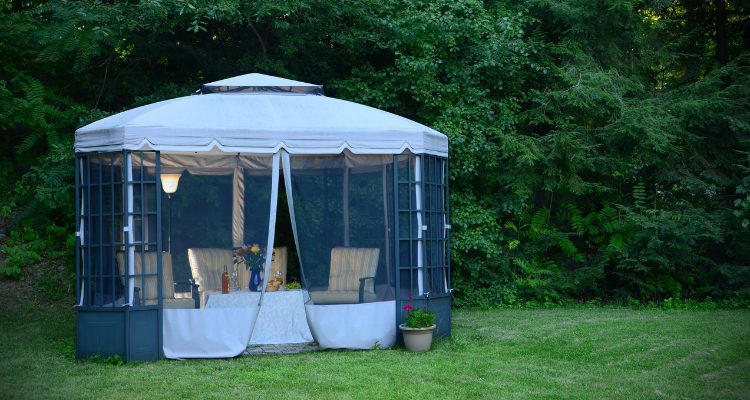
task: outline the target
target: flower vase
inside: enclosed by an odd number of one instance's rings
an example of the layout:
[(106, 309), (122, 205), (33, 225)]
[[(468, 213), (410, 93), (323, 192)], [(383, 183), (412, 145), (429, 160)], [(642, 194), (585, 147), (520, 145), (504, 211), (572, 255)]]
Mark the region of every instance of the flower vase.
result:
[(260, 275), (260, 269), (251, 269), (251, 275), (248, 287), (250, 291), (257, 292), (259, 286), (261, 282)]

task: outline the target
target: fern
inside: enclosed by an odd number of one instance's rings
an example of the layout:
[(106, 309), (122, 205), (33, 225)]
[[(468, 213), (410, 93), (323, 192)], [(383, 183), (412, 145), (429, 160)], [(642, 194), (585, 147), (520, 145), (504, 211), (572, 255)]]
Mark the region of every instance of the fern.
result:
[(27, 151), (31, 149), (44, 135), (43, 131), (36, 130), (38, 131), (32, 131), (24, 140), (21, 144), (17, 146), (16, 150), (19, 154)]
[(544, 208), (540, 208), (534, 215), (531, 219), (529, 226), (529, 231), (527, 232), (527, 236), (533, 239), (536, 239), (548, 232), (548, 229), (545, 229), (549, 219), (550, 213), (550, 209)]
[(47, 187), (55, 187), (61, 185), (66, 178), (67, 178), (69, 174), (71, 168), (66, 165), (58, 165), (54, 170), (50, 172), (48, 176), (46, 177), (44, 185)]
[(518, 233), (519, 229), (513, 222), (509, 221), (503, 226), (506, 228), (511, 229), (515, 232)]
[[(21, 153), (29, 151), (42, 139), (46, 137), (46, 142), (50, 147), (61, 142), (59, 129), (69, 129), (80, 109), (74, 108), (75, 104), (69, 99), (56, 96), (52, 93), (37, 79), (20, 72), (11, 82), (23, 95), (12, 99), (10, 110), (13, 114), (0, 114), (0, 123), (5, 126), (21, 125), (28, 128), (29, 132), (22, 142), (16, 146), (16, 152)], [(18, 120), (18, 115), (22, 115), (26, 118)]]
[(682, 285), (678, 282), (670, 275), (662, 273), (652, 278), (647, 279), (645, 282), (645, 288), (655, 294), (659, 294), (665, 297), (680, 299), (682, 292)]
[(541, 269), (537, 272), (541, 272), (543, 274), (550, 274), (562, 272), (561, 268), (552, 260), (548, 258), (542, 258), (539, 262)]
[(564, 204), (563, 206), (570, 214), (568, 218), (570, 220), (573, 231), (579, 236), (583, 235), (585, 230), (586, 222), (582, 216), (582, 212), (573, 204)]
[(616, 209), (612, 207), (611, 203), (605, 201), (605, 202), (601, 203), (603, 204), (603, 208), (602, 209), (599, 213), (599, 220), (612, 220), (616, 218), (618, 214)]
[(567, 256), (573, 258), (579, 250), (576, 247), (572, 242), (567, 236), (563, 236), (557, 243), (557, 245), (563, 252)]
[(633, 196), (635, 205), (642, 210), (645, 206), (646, 196), (645, 190), (645, 186), (642, 182), (633, 187)]
[(21, 208), (21, 209), (5, 230), (7, 232), (13, 231), (16, 227), (20, 225), (22, 221), (32, 216), (37, 210), (41, 202), (37, 199), (33, 199), (27, 204)]

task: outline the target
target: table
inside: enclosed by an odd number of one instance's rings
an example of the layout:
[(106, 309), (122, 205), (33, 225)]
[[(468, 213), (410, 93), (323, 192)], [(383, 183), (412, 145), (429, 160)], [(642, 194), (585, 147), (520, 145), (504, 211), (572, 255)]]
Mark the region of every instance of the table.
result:
[[(249, 344), (268, 344), (301, 343), (314, 341), (308, 324), (304, 306), (304, 300), (307, 296), (304, 290), (286, 290), (266, 293), (258, 316), (255, 325)], [(251, 292), (247, 290), (243, 290), (221, 295), (221, 291), (207, 291), (208, 299), (204, 308), (239, 308), (251, 305), (257, 305), (260, 298), (260, 292)]]

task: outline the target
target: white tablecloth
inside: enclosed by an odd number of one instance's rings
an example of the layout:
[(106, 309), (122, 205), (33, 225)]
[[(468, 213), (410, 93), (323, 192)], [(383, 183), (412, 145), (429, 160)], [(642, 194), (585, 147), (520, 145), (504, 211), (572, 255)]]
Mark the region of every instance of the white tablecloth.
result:
[[(250, 344), (272, 344), (312, 342), (314, 340), (307, 322), (304, 304), (305, 295), (303, 290), (289, 290), (266, 293), (249, 343)], [(257, 306), (261, 293), (244, 290), (227, 294), (216, 292), (210, 292), (205, 308), (238, 308), (252, 306)]]

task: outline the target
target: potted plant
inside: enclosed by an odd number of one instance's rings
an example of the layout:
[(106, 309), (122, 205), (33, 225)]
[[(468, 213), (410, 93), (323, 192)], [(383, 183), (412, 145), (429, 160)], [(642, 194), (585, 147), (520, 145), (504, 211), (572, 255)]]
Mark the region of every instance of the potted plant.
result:
[[(403, 334), (405, 347), (412, 352), (420, 352), (430, 350), (433, 334), (433, 330), (437, 327), (434, 323), (435, 315), (432, 311), (429, 311), (426, 304), (421, 308), (416, 308), (411, 305), (407, 305), (403, 308), (407, 313), (405, 317), (406, 323), (399, 326)], [(411, 295), (408, 297), (413, 304)]]

